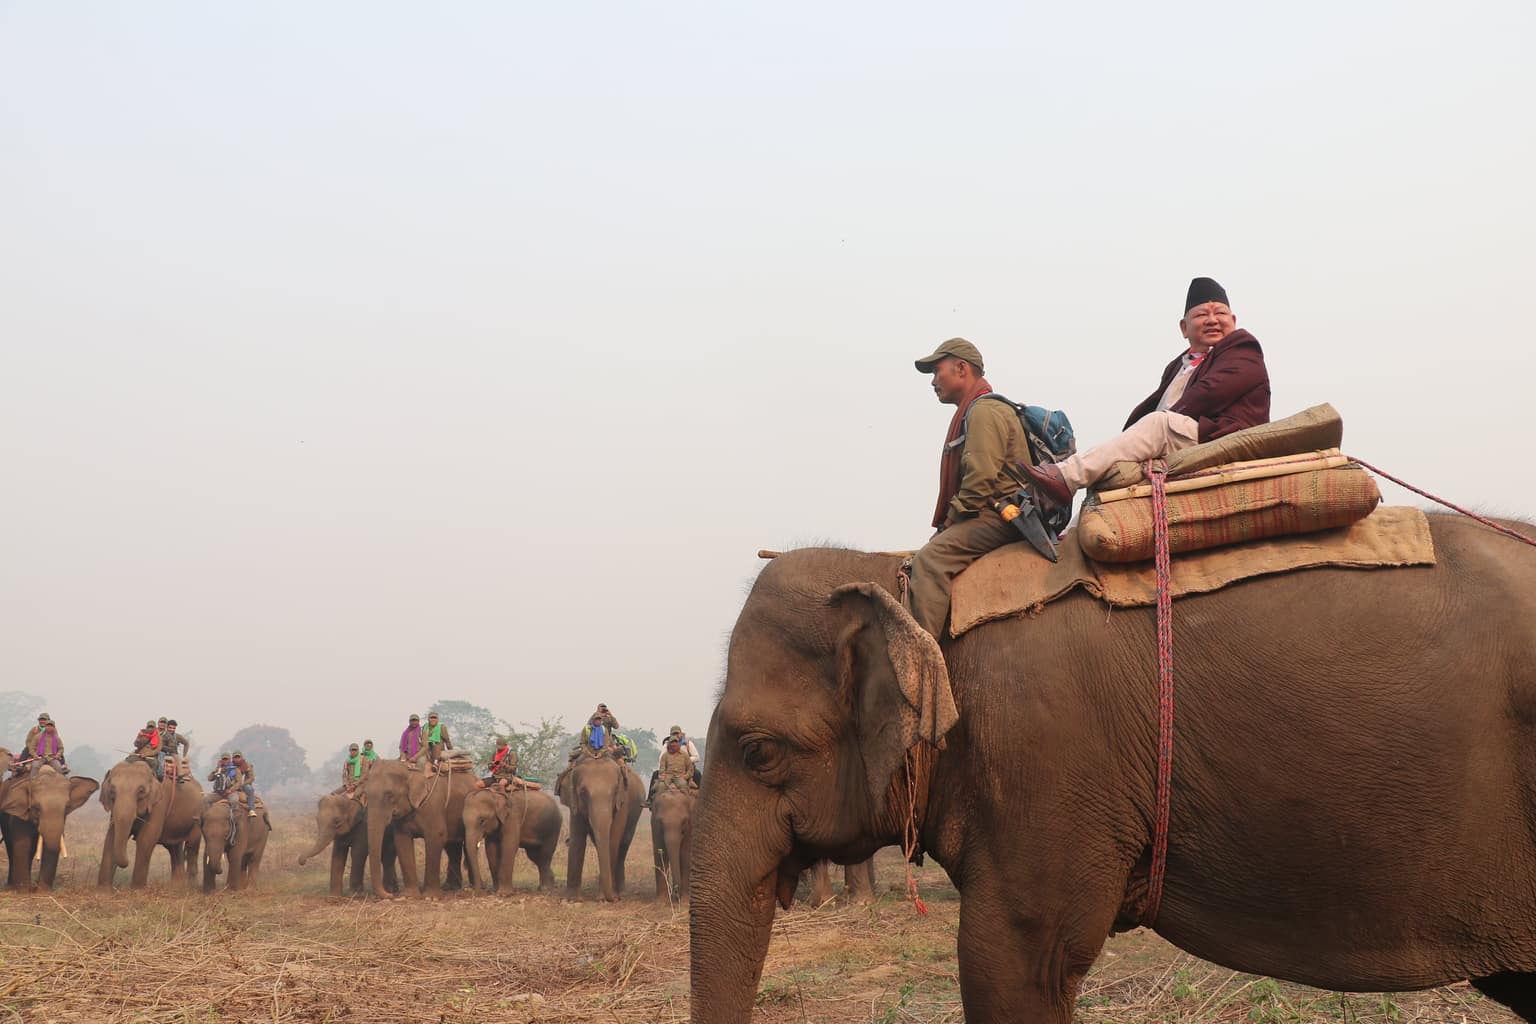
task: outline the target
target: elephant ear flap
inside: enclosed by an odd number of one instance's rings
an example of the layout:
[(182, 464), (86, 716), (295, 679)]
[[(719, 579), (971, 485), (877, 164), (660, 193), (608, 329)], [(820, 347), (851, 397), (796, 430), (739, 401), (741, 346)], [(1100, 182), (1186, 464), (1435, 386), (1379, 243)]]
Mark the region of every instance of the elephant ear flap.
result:
[(5, 791), (4, 799), (0, 801), (0, 813), (8, 814), (18, 817), (25, 818), (30, 816), (31, 780), (16, 780)]
[(841, 635), (837, 661), (845, 678), (839, 681), (850, 697), (868, 775), (870, 795), (876, 806), (883, 806), (892, 780), (909, 750), (924, 741), (942, 750), (945, 736), (958, 720), (958, 713), (940, 645), (886, 589), (875, 583), (856, 583), (840, 587), (831, 594), (830, 604), (855, 610), (856, 623)]
[(70, 779), (69, 794), (65, 813), (71, 813), (80, 808), (98, 788), (96, 780), (85, 777), (74, 777)]

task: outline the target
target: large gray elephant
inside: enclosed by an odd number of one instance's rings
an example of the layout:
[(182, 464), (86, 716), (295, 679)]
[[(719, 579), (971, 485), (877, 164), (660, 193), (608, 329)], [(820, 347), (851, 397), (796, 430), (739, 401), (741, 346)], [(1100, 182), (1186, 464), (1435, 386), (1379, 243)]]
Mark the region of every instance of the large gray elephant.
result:
[[(33, 888), (32, 865), (39, 841), (41, 848), (37, 886), (50, 891), (54, 886), (66, 817), (83, 805), (98, 788), (96, 780), (84, 777), (62, 775), (46, 765), (35, 776), (0, 780), (0, 829), (9, 857), (8, 885), (13, 888)], [(0, 774), (9, 770), (11, 757), (8, 751), (0, 751)]]
[[(349, 886), (351, 893), (357, 895), (364, 891), (364, 873), (368, 855), (367, 809), (358, 801), (339, 791), (321, 796), (317, 802), (315, 847), (297, 857), (299, 866), (331, 846), (330, 895), (338, 897), (342, 895), (343, 878), (347, 873), (349, 858), (351, 864)], [(386, 830), (383, 839), (383, 886), (389, 893), (398, 893), (400, 888), (396, 872), (393, 830)]]
[(897, 603), (898, 560), (845, 550), (796, 550), (762, 571), (733, 627), (724, 689), (712, 720), (696, 830), (691, 943), (692, 1020), (744, 1024), (752, 1011), (776, 903), (789, 901), (801, 869), (819, 858), (858, 862), (915, 826), (920, 850), (944, 866), (960, 893), (959, 981), (968, 1022), (1070, 1022), (1079, 984), (1110, 933), (1146, 923), (1182, 949), (1231, 968), (1337, 990), (1408, 990), (1464, 979), (1530, 1021), (1536, 1017), (1536, 551), (1463, 519), (1430, 516), (1437, 566), (1387, 570), (1321, 569), (1259, 579), (1174, 603), (1176, 694), (1170, 827), (1160, 912), (1147, 923), (1158, 767), (1158, 663), (1153, 610), (1106, 612), (1086, 594), (1059, 600), (1037, 616), (985, 624), (940, 648)]
[(557, 779), (557, 792), (571, 814), (568, 847), (567, 898), (580, 899), (587, 841), (592, 840), (598, 856), (600, 897), (606, 901), (618, 901), (624, 888), (625, 861), (646, 796), (645, 784), (628, 765), (609, 756), (590, 756), (583, 754)]
[(195, 779), (174, 780), (168, 765), (164, 780), (157, 780), (151, 765), (138, 758), (129, 758), (111, 767), (102, 783), (99, 798), (111, 818), (104, 838), (97, 885), (110, 888), (117, 868), (128, 868), (127, 845), (131, 838), (136, 844), (131, 883), (135, 889), (146, 885), (152, 852), (157, 845), (165, 848), (170, 858), (172, 881), (196, 884), (195, 864), (201, 838), (198, 823), (204, 790)]
[[(386, 833), (392, 832), (403, 884), (403, 894), (412, 897), (424, 894), (433, 898), (462, 884), (463, 842), (463, 808), (465, 796), (474, 789), (475, 780), (470, 770), (449, 770), (445, 761), (441, 773), (410, 769), (404, 761), (380, 761), (374, 764), (365, 775), (360, 789), (367, 807), (369, 874), (375, 895), (382, 899), (391, 896), (384, 886), (382, 862)], [(422, 884), (418, 886), (413, 836), (424, 839), (425, 860)], [(446, 885), (442, 875), (443, 853), (449, 858)]]
[[(493, 788), (474, 791), (466, 797), (463, 814), (465, 852), (470, 868), (472, 890), (477, 891), (486, 885), (486, 872), (481, 870), (478, 849), (483, 843), (491, 890), (510, 893), (517, 850), (521, 847), (538, 870), (540, 891), (553, 888), (555, 880), (551, 865), (557, 849), (562, 820), (558, 803), (545, 791), (519, 790), (507, 795)], [(505, 842), (508, 835), (517, 835), (517, 842)]]
[(266, 808), (258, 803), (258, 813), (254, 817), (231, 800), (220, 794), (206, 797), (199, 817), (203, 854), (203, 892), (213, 892), (217, 876), (228, 866), (227, 889), (233, 891), (255, 887), (260, 866), (272, 827)]

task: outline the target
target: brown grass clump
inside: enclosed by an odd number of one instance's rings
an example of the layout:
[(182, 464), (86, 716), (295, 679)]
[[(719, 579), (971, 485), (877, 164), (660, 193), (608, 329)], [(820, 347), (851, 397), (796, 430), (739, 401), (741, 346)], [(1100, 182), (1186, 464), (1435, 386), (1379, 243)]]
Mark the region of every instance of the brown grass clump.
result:
[[(93, 883), (105, 820), (98, 810), (72, 819), (58, 893), (0, 895), (0, 1019), (33, 1022), (394, 1022), (682, 1022), (688, 1019), (687, 911), (655, 903), (646, 820), (629, 855), (627, 899), (621, 904), (571, 903), (532, 890), (537, 876), (525, 862), (516, 873), (520, 891), (510, 897), (451, 895), (439, 902), (329, 899), (326, 856), (298, 869), (296, 856), (311, 844), (311, 806), (274, 807), (274, 831), (259, 892), (206, 896), (170, 884), (161, 854), (147, 891), (98, 892)], [(847, 1022), (945, 1024), (962, 1021), (955, 960), (959, 899), (936, 866), (919, 869), (929, 916), (919, 918), (899, 896), (900, 856), (887, 850), (879, 874), (893, 888), (872, 907), (830, 906), (778, 915), (754, 1018), (766, 1022)], [(1076, 1019), (1089, 1024), (1141, 1021), (1261, 1024), (1356, 1021), (1373, 1024), (1431, 1021), (1511, 1024), (1514, 1018), (1464, 985), (1406, 996), (1344, 996), (1237, 974), (1187, 956), (1146, 932), (1113, 939), (1081, 992)], [(595, 864), (589, 851), (587, 893), (594, 892)], [(563, 883), (564, 849), (554, 864)]]

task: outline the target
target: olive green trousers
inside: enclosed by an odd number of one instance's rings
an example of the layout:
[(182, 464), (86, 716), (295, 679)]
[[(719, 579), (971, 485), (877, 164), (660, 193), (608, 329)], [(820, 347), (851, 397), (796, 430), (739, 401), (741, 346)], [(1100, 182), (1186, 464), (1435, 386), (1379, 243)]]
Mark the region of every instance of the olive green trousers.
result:
[(913, 556), (910, 584), (904, 603), (920, 625), (938, 640), (946, 636), (945, 627), (949, 614), (952, 584), (955, 577), (973, 562), (994, 549), (1022, 538), (1017, 530), (994, 511), (987, 509), (938, 533)]

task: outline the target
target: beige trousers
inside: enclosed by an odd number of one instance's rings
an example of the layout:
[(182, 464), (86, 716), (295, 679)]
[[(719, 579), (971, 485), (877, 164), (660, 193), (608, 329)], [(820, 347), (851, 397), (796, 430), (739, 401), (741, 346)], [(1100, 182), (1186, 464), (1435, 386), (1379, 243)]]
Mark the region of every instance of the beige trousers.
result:
[(1163, 457), (1198, 444), (1198, 422), (1188, 416), (1167, 411), (1148, 413), (1122, 433), (1086, 451), (1072, 456), (1058, 464), (1065, 482), (1074, 491), (1092, 486), (1121, 461), (1141, 462)]
[(972, 518), (960, 521), (935, 536), (914, 555), (908, 592), (904, 603), (920, 625), (937, 639), (942, 639), (949, 610), (953, 579), (969, 565), (990, 551), (1022, 538), (1017, 530), (988, 508)]

